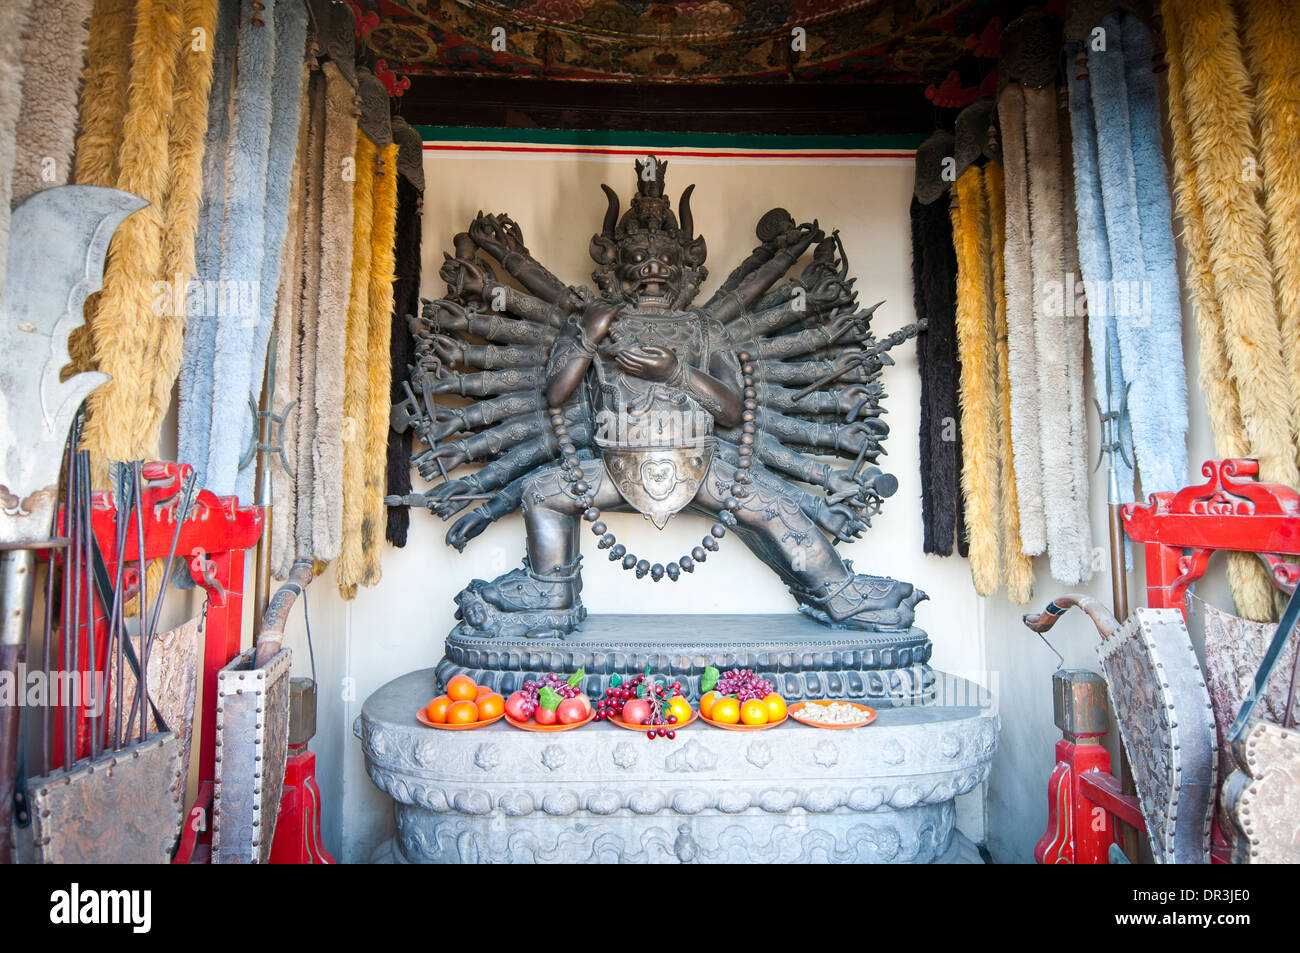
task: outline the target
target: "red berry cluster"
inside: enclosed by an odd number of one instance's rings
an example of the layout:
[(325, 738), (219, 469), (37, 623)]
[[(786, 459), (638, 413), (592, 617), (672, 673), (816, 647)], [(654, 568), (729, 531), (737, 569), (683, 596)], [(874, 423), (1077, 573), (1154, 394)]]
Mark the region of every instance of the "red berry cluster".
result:
[[(675, 730), (671, 727), (677, 723), (677, 717), (666, 704), (669, 699), (682, 695), (680, 682), (674, 682), (670, 684), (652, 681), (647, 682), (646, 674), (640, 674), (607, 688), (604, 697), (598, 701), (595, 713), (595, 721), (607, 720), (615, 716), (621, 717), (626, 703), (640, 697), (650, 704), (650, 715), (647, 724), (647, 736), (651, 739), (658, 737), (675, 738)], [(644, 695), (639, 695), (639, 689), (643, 684), (647, 687)]]

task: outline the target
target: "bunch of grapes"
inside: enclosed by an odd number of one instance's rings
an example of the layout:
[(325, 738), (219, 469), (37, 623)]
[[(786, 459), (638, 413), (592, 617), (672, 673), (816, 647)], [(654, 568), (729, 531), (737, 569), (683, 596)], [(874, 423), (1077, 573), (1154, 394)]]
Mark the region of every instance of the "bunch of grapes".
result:
[(762, 699), (775, 690), (767, 679), (762, 678), (749, 669), (732, 669), (721, 675), (714, 689), (722, 696), (735, 695), (740, 703), (753, 699)]
[[(681, 683), (676, 681), (670, 684), (650, 681), (644, 698), (650, 705), (651, 712), (647, 726), (647, 738), (665, 737), (670, 740), (675, 738), (675, 730), (671, 727), (677, 723), (677, 716), (671, 712), (666, 703), (670, 699), (681, 695)], [(647, 683), (647, 675), (639, 674), (625, 681), (615, 675), (611, 680), (611, 686), (607, 688), (604, 696), (597, 701), (595, 720), (607, 720), (615, 716), (621, 716), (626, 703), (639, 697), (638, 693), (641, 686)]]
[(521, 689), (525, 696), (524, 701), (525, 709), (527, 713), (525, 717), (530, 717), (536, 710), (539, 704), (539, 695), (542, 688), (549, 687), (565, 699), (575, 697), (581, 693), (581, 687), (569, 685), (565, 677), (552, 672), (543, 676), (541, 681), (529, 680), (524, 682)]

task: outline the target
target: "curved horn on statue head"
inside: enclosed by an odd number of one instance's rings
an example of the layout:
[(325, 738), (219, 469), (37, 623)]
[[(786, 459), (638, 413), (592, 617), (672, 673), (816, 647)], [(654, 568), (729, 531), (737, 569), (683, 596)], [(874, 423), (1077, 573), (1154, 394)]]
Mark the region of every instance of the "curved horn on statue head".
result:
[(679, 229), (685, 241), (694, 238), (693, 221), (690, 205), (690, 200), (695, 185), (691, 184), (682, 193), (679, 200)]
[(605, 215), (601, 233), (605, 238), (614, 239), (620, 204), (617, 194), (606, 183), (601, 185), (608, 201), (608, 208)]

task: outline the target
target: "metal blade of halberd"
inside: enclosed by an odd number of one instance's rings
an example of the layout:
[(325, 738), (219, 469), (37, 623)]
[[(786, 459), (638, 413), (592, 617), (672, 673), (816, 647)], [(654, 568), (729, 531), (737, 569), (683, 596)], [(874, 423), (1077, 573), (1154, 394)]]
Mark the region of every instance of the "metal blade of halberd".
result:
[(123, 220), (149, 203), (122, 190), (92, 186), (63, 186), (39, 191), (18, 205), (12, 213), (5, 287), (0, 303), (0, 505), (9, 519), (0, 520), (0, 541), (42, 540), (48, 531), (66, 437), (73, 417), (83, 400), (109, 376), (98, 372), (83, 372), (60, 382), (60, 373), (69, 360), (68, 336), (84, 323), (83, 306), (87, 296), (101, 288), (105, 257), (111, 238)]

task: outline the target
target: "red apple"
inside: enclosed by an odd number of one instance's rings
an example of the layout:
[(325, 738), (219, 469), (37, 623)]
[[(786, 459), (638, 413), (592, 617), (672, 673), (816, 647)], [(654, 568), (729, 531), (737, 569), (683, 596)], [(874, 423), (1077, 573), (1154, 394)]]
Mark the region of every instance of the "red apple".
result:
[(649, 719), (651, 712), (651, 707), (649, 702), (643, 699), (634, 699), (625, 703), (622, 712), (622, 719), (624, 723), (638, 725), (645, 724)]
[(546, 709), (539, 706), (534, 713), (533, 717), (535, 718), (537, 724), (543, 726), (556, 724), (557, 720), (557, 711), (552, 709)]
[(530, 716), (527, 707), (526, 697), (524, 692), (521, 690), (513, 693), (508, 697), (505, 703), (505, 708), (506, 712), (510, 718), (516, 721), (526, 721)]
[(573, 699), (581, 702), (584, 708), (584, 711), (589, 715), (592, 711), (592, 705), (587, 695), (583, 694), (579, 694)]
[(589, 713), (589, 705), (584, 708), (582, 696), (567, 699), (561, 703), (555, 711), (560, 724), (574, 724), (585, 720)]

